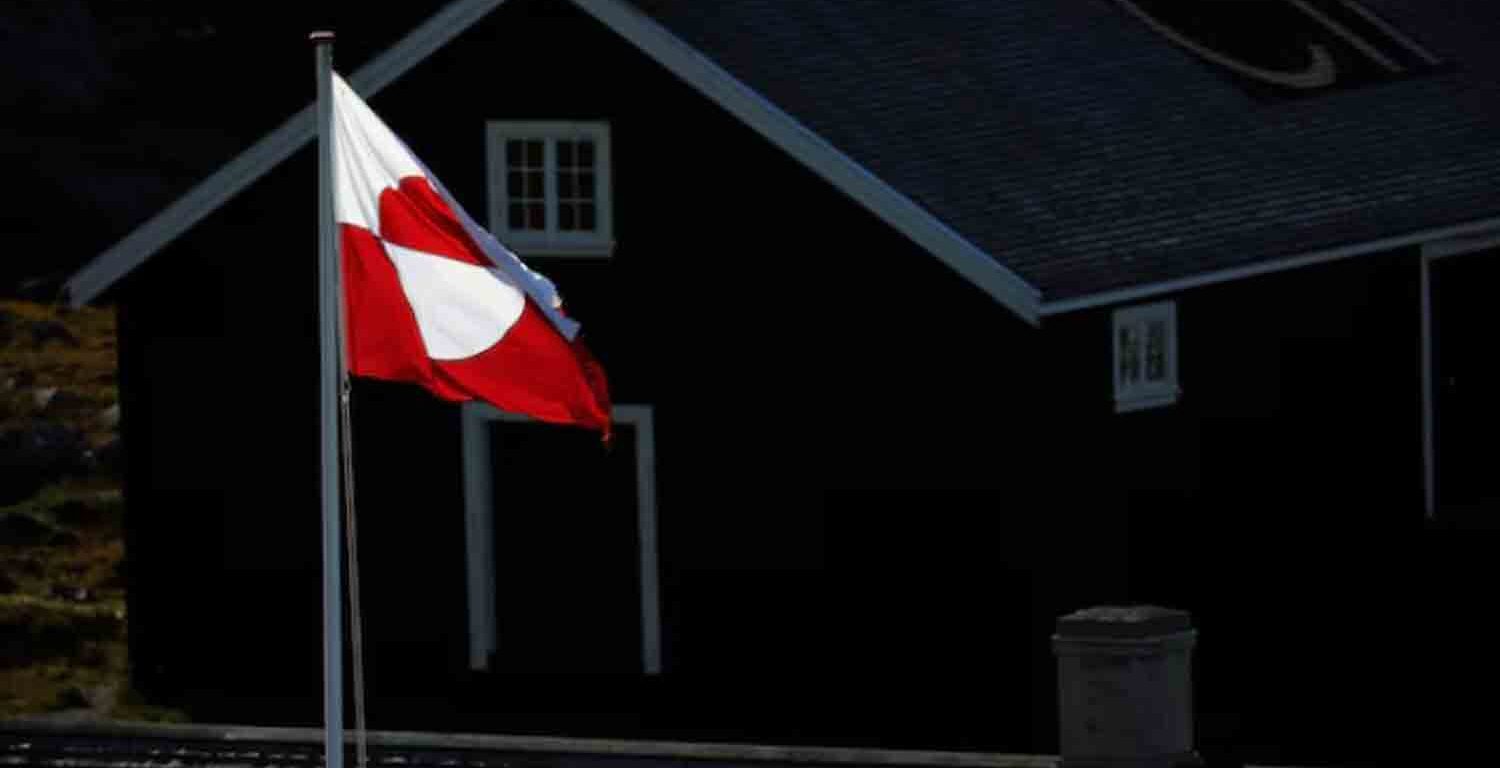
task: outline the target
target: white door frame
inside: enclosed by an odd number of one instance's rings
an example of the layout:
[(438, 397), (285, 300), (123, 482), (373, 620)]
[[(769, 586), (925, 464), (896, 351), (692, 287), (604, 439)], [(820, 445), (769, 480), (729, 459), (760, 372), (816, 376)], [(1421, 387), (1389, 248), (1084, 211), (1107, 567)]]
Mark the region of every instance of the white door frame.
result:
[[(469, 669), (482, 672), (488, 668), (490, 654), (498, 648), (495, 596), (494, 508), (490, 424), (495, 421), (530, 422), (532, 418), (499, 410), (485, 403), (469, 402), (462, 406), (462, 430), (469, 641)], [(617, 423), (633, 425), (635, 433), (642, 655), (642, 670), (647, 674), (660, 674), (662, 667), (657, 530), (653, 407), (646, 405), (614, 405), (611, 418)]]
[(1431, 264), (1434, 260), (1500, 246), (1500, 228), (1469, 236), (1423, 243), (1420, 260), (1420, 279), (1421, 345), (1423, 447), (1423, 483), (1425, 498), (1425, 515), (1428, 520), (1434, 519), (1436, 511), (1435, 464), (1436, 460), (1434, 431), (1435, 403), (1433, 372), (1432, 306), (1431, 287)]

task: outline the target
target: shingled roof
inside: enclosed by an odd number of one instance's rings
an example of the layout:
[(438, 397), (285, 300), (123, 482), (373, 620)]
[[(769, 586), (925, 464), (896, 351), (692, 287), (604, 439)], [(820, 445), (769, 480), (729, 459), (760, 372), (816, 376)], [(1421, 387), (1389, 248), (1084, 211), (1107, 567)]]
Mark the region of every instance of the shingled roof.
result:
[(1500, 215), (1500, 24), (1497, 5), (1444, 1), (1365, 0), (1363, 4), (1454, 65), (1448, 72), (1270, 104), (1251, 97), (1189, 51), (1162, 38), (1111, 0), (946, 0), (937, 3), (896, 0), (724, 0), (712, 3), (639, 2), (653, 18), (1035, 286), (1050, 303)]
[[(716, 0), (571, 0), (1026, 319), (1192, 284), (1474, 231), (1500, 223), (1500, 47), (1500, 5), (1459, 0), (1361, 0), (1362, 4), (1452, 65), (1437, 72), (1281, 102), (1254, 98), (1193, 52), (1164, 38), (1114, 0)], [(305, 109), (82, 269), (67, 285), (74, 302), (86, 302), (313, 137), (312, 108)], [(362, 95), (377, 91), (505, 0), (457, 0), (350, 78)]]

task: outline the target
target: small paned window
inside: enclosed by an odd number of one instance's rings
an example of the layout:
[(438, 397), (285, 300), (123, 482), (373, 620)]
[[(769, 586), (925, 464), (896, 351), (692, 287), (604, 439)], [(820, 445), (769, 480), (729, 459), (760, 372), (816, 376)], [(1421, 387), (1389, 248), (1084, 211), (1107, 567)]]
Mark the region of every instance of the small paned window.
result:
[(493, 122), (489, 124), (491, 168), (491, 229), (500, 241), (521, 255), (608, 256), (613, 249), (610, 191), (609, 127), (603, 123), (521, 122)]
[(1178, 383), (1176, 315), (1173, 301), (1118, 309), (1114, 314), (1112, 326), (1113, 343), (1114, 395), (1117, 413), (1167, 405), (1175, 402), (1180, 392)]

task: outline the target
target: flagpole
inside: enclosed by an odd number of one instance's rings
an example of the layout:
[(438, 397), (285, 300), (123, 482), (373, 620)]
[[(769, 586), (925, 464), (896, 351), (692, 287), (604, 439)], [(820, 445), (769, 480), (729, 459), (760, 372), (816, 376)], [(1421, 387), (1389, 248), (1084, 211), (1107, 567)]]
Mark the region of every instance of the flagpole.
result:
[(310, 34), (316, 56), (319, 186), (319, 297), (321, 494), (323, 542), (324, 668), (325, 768), (343, 768), (343, 661), (340, 545), (342, 541), (339, 512), (340, 490), (338, 385), (341, 380), (338, 317), (341, 310), (337, 282), (338, 243), (334, 214), (332, 111), (332, 32), (320, 31)]

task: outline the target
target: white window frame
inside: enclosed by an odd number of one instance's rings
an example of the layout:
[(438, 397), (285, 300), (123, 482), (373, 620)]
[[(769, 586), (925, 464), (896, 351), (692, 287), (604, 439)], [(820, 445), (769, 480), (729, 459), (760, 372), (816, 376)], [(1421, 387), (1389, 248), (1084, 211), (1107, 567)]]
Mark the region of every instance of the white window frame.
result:
[(1425, 518), (1432, 521), (1436, 515), (1435, 388), (1434, 371), (1431, 266), (1435, 260), (1489, 249), (1500, 245), (1500, 229), (1461, 237), (1424, 243), (1421, 249), (1420, 262), (1420, 311), (1422, 410), (1423, 440), (1423, 478)]
[[(467, 595), (469, 634), (469, 667), (475, 671), (488, 671), (490, 655), (498, 649), (494, 536), (494, 496), (491, 458), (492, 422), (533, 422), (532, 418), (503, 411), (485, 403), (467, 402), (462, 406), (462, 442), (465, 494)], [(614, 405), (611, 416), (616, 423), (632, 425), (635, 433), (640, 593), (640, 625), (642, 645), (641, 671), (649, 675), (661, 674), (662, 663), (655, 479), (655, 459), (653, 407), (645, 405)]]
[[(491, 232), (505, 245), (522, 256), (609, 257), (614, 250), (610, 134), (610, 125), (604, 122), (532, 121), (488, 121), (486, 134), (489, 198), (489, 222)], [(595, 145), (595, 185), (596, 227), (594, 231), (563, 231), (558, 228), (557, 218), (556, 145), (558, 140), (590, 139)], [(544, 144), (544, 172), (545, 230), (510, 230), (508, 214), (509, 199), (505, 147), (508, 140), (542, 140)]]
[[(1121, 413), (1165, 406), (1176, 402), (1181, 392), (1178, 376), (1178, 352), (1176, 302), (1171, 300), (1117, 309), (1113, 312), (1110, 335), (1112, 374), (1116, 412)], [(1147, 330), (1153, 322), (1165, 322), (1164, 376), (1159, 381), (1146, 380), (1146, 348)], [(1139, 330), (1141, 342), (1139, 346), (1141, 379), (1133, 383), (1125, 381), (1122, 373), (1120, 335), (1121, 329), (1132, 326)]]

